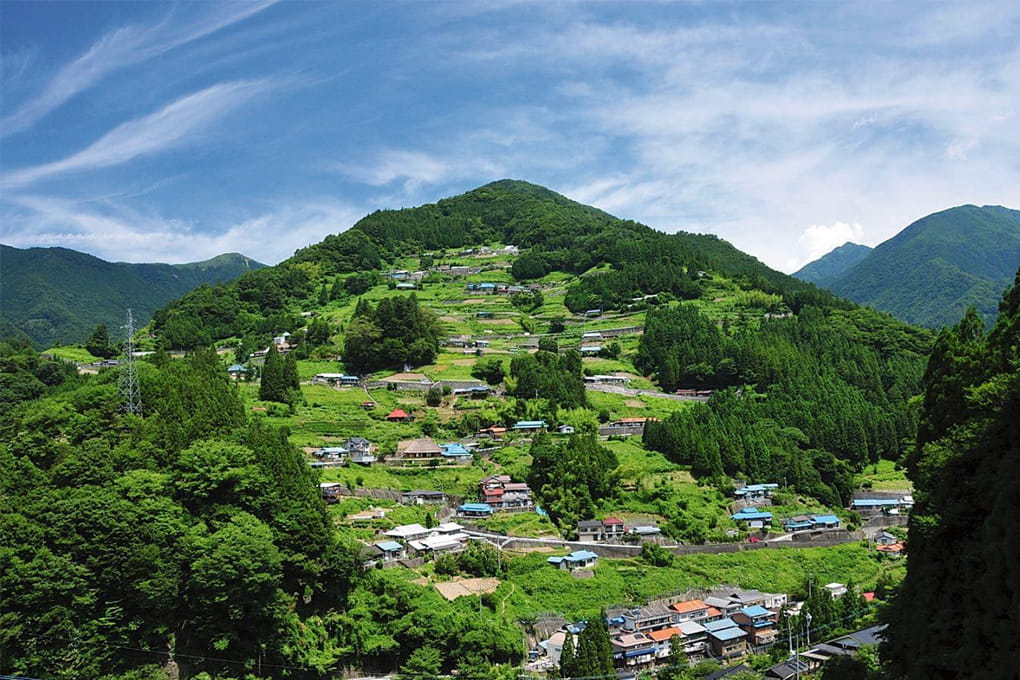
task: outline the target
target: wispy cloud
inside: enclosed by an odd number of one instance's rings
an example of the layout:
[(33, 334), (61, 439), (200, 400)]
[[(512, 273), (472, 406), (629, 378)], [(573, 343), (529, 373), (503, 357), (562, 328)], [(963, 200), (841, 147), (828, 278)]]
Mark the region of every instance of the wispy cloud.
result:
[(77, 202), (41, 195), (20, 195), (11, 201), (18, 209), (3, 216), (6, 227), (4, 242), (15, 247), (59, 245), (89, 252), (107, 260), (120, 260), (129, 252), (131, 261), (143, 261), (177, 263), (200, 261), (225, 252), (238, 251), (267, 264), (274, 264), (292, 255), (295, 250), (317, 242), (329, 234), (344, 231), (366, 212), (364, 207), (333, 200), (283, 204), (235, 222), (204, 224), (186, 222), (139, 210), (118, 202)]
[(114, 71), (143, 62), (221, 30), (265, 9), (278, 0), (261, 0), (256, 2), (203, 4), (204, 14), (187, 21), (177, 22), (172, 14), (154, 26), (127, 26), (116, 29), (103, 36), (83, 54), (58, 70), (37, 95), (24, 103), (0, 121), (0, 137), (12, 135), (29, 129), (38, 121), (79, 93), (96, 85)]
[(58, 161), (10, 172), (3, 179), (3, 185), (8, 189), (19, 188), (63, 173), (102, 168), (120, 164), (136, 158), (194, 142), (194, 135), (254, 96), (269, 89), (272, 84), (268, 81), (236, 81), (216, 85), (178, 99), (156, 112), (119, 125), (85, 149)]

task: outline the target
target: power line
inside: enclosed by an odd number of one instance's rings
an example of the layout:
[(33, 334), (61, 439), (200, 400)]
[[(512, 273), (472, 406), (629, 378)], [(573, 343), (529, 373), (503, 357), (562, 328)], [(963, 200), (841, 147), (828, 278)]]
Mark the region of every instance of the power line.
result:
[(135, 348), (133, 339), (135, 332), (132, 311), (129, 307), (126, 316), (126, 322), (124, 326), (126, 337), (124, 345), (124, 357), (120, 366), (120, 373), (118, 383), (124, 410), (129, 413), (142, 417), (142, 405), (134, 353)]

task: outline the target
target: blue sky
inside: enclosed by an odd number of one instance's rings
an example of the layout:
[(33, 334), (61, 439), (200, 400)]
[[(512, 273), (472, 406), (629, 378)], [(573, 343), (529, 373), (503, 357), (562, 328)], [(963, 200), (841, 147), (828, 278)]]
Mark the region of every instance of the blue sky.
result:
[(272, 264), (377, 209), (419, 205), (505, 177), (524, 179), (659, 229), (716, 233), (776, 268), (789, 272), (847, 240), (875, 245), (925, 214), (963, 203), (1020, 206), (1020, 9), (1016, 2), (740, 2), (330, 2), (162, 3), (1, 1), (0, 12), (0, 241), (17, 247), (62, 245), (112, 260), (188, 262), (235, 250)]

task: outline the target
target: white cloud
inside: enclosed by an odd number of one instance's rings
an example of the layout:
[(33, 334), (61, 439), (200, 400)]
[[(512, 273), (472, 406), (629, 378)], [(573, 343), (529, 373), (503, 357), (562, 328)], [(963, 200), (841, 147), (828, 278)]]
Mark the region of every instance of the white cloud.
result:
[(0, 121), (0, 137), (7, 136), (29, 129), (39, 120), (78, 94), (96, 85), (114, 71), (142, 62), (216, 32), (263, 10), (278, 0), (263, 0), (258, 2), (230, 3), (218, 3), (201, 6), (208, 11), (190, 21), (178, 24), (168, 19), (150, 27), (132, 26), (122, 27), (109, 32), (92, 45), (89, 50), (60, 69), (35, 97), (27, 101)]
[(317, 242), (329, 234), (344, 231), (366, 212), (363, 208), (336, 201), (323, 201), (277, 206), (252, 217), (224, 225), (193, 224), (138, 211), (124, 205), (106, 201), (101, 204), (72, 202), (47, 196), (31, 195), (18, 197), (11, 202), (20, 208), (18, 215), (12, 211), (4, 217), (5, 229), (4, 242), (15, 247), (49, 246), (58, 245), (91, 253), (102, 259), (175, 263), (200, 261), (226, 252), (239, 252), (267, 264), (274, 264), (292, 255), (295, 250)]
[(798, 242), (802, 250), (806, 251), (806, 261), (815, 260), (836, 248), (848, 242), (863, 244), (864, 238), (864, 228), (858, 223), (837, 222), (831, 225), (810, 225), (803, 230)]
[(154, 113), (121, 124), (85, 149), (61, 160), (12, 172), (3, 177), (3, 185), (8, 189), (21, 187), (64, 173), (108, 167), (189, 143), (195, 143), (194, 136), (212, 123), (255, 95), (270, 88), (268, 81), (236, 81), (216, 85), (181, 98)]

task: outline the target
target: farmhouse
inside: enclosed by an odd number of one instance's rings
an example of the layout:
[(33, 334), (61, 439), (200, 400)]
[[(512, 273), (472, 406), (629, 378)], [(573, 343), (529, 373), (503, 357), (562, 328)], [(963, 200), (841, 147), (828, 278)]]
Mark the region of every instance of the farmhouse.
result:
[(571, 570), (575, 569), (592, 567), (597, 563), (598, 555), (593, 552), (585, 550), (580, 550), (571, 553), (565, 556), (554, 556), (547, 558), (547, 562), (555, 566), (560, 569), (566, 569)]
[(442, 450), (433, 440), (425, 438), (398, 441), (396, 452), (396, 457), (398, 458), (411, 460), (436, 458), (442, 456)]

